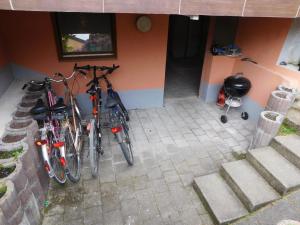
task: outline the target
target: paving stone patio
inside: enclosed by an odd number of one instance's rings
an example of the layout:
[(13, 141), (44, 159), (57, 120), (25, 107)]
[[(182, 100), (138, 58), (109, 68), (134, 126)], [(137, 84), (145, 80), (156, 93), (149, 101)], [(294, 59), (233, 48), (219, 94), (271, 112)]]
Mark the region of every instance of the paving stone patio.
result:
[(219, 120), (222, 111), (213, 104), (206, 104), (195, 97), (189, 97), (180, 99), (167, 99), (164, 108), (156, 108), (130, 111), (130, 124), (135, 160), (134, 167), (128, 167), (119, 147), (108, 130), (104, 130), (103, 139), (105, 153), (100, 162), (100, 174), (98, 179), (93, 179), (90, 174), (89, 161), (87, 154), (88, 143), (86, 137), (84, 148), (82, 178), (78, 184), (67, 184), (63, 187), (51, 182), (48, 199), (49, 205), (45, 210), (43, 225), (70, 225), (75, 224), (96, 225), (158, 225), (162, 224), (175, 225), (208, 225), (213, 224), (206, 210), (205, 210), (191, 184), (194, 177), (215, 172), (219, 169), (221, 163), (234, 160), (231, 151), (235, 149), (245, 149), (249, 145), (255, 125), (248, 121), (242, 121), (238, 112), (232, 111), (229, 116), (229, 122), (224, 125)]

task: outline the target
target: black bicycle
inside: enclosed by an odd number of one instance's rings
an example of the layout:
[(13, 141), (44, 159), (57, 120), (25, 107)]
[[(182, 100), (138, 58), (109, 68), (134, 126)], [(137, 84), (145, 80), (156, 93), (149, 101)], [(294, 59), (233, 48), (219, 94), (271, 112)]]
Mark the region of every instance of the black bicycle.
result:
[[(88, 125), (89, 135), (89, 154), (92, 174), (94, 177), (98, 175), (98, 170), (99, 160), (100, 154), (104, 153), (101, 143), (102, 134), (101, 129), (103, 126), (101, 122), (102, 93), (99, 80), (104, 79), (107, 87), (107, 100), (105, 106), (106, 109), (108, 109), (109, 121), (109, 126), (112, 132), (115, 136), (117, 140), (121, 147), (123, 153), (126, 160), (129, 165), (133, 165), (133, 156), (130, 138), (129, 135), (129, 128), (126, 121), (129, 121), (129, 117), (128, 112), (122, 102), (117, 92), (113, 90), (112, 84), (109, 81), (106, 76), (112, 73), (120, 66), (113, 65), (112, 67), (100, 66), (92, 66), (88, 65), (84, 66), (79, 66), (75, 65), (74, 70), (80, 70), (93, 71), (93, 79), (85, 86), (89, 87), (86, 92), (90, 95), (90, 99), (92, 102), (92, 117)], [(97, 71), (101, 71), (101, 75), (97, 77)]]
[(118, 93), (113, 89), (112, 85), (108, 79), (107, 80), (107, 75), (112, 74), (119, 66), (114, 65), (111, 67), (102, 66), (101, 69), (103, 71), (107, 71), (99, 78), (103, 78), (106, 84), (107, 90), (107, 100), (105, 105), (108, 110), (109, 119), (110, 127), (112, 132), (115, 136), (120, 146), (128, 165), (133, 165), (134, 160), (133, 156), (131, 143), (129, 133), (129, 127), (126, 121), (129, 121), (129, 117), (128, 112), (124, 106), (122, 102)]

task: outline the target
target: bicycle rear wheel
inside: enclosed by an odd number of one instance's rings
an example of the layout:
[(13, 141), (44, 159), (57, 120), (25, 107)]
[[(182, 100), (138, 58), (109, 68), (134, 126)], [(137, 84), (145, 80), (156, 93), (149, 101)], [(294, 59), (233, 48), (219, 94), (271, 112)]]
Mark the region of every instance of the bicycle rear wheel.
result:
[(131, 143), (127, 127), (127, 123), (126, 125), (125, 122), (122, 122), (121, 126), (122, 128), (122, 130), (116, 134), (119, 143), (124, 156), (128, 164), (128, 165), (132, 166), (134, 164), (134, 160)]
[(98, 176), (99, 164), (99, 153), (98, 148), (100, 148), (99, 143), (99, 139), (98, 141), (99, 136), (97, 130), (96, 122), (95, 119), (91, 119), (90, 123), (89, 142), (89, 155), (91, 167), (91, 172), (93, 177), (97, 177)]
[(55, 148), (52, 148), (51, 153), (50, 161), (51, 165), (52, 168), (54, 173), (54, 177), (53, 177), (56, 182), (60, 184), (64, 184), (66, 181), (65, 169), (64, 168), (61, 163), (59, 159), (60, 159), (60, 153), (59, 149)]
[(78, 182), (80, 179), (81, 174), (80, 171), (81, 168), (80, 157), (79, 151), (76, 150), (75, 145), (75, 137), (76, 133), (72, 132), (69, 126), (67, 128), (65, 131), (65, 146), (66, 150), (67, 170), (67, 176), (71, 182)]

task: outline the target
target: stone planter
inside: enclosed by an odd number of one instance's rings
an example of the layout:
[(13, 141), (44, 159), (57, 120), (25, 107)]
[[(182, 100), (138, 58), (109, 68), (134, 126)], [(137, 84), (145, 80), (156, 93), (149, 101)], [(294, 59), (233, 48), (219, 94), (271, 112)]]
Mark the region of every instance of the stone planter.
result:
[[(3, 213), (1, 209), (0, 210), (0, 224), (3, 225), (8, 225), (8, 222)], [(4, 183), (2, 184), (5, 185), (6, 188), (6, 184)], [(0, 184), (1, 186), (1, 182)]]
[(10, 132), (26, 131), (31, 128), (30, 127), (30, 126), (34, 126), (34, 121), (32, 119), (24, 120), (25, 121), (15, 120), (14, 119), (6, 125), (6, 130)]
[(267, 146), (271, 141), (273, 137), (275, 137), (283, 121), (284, 117), (284, 116), (279, 113), (271, 111), (263, 111), (258, 122), (257, 128), (251, 144), (250, 149)]
[(12, 134), (26, 134), (27, 138), (25, 141), (30, 145), (30, 147), (36, 148), (35, 144), (34, 146), (35, 137), (37, 134), (39, 129), (36, 121), (35, 121), (31, 119), (25, 120), (21, 120), (23, 121), (13, 119), (13, 120), (6, 125), (6, 129), (7, 133)]
[[(38, 201), (39, 206), (42, 207), (43, 203), (45, 199), (45, 193), (48, 189), (49, 179), (43, 167), (43, 163), (39, 154), (39, 152), (34, 142), (33, 134), (35, 129), (29, 129), (26, 131), (11, 132), (6, 132), (3, 137), (0, 141), (0, 149), (3, 151), (12, 151), (18, 148), (23, 147), (25, 152), (18, 158), (24, 165), (27, 177), (28, 177), (32, 191)], [(6, 161), (13, 161), (10, 159), (6, 159)], [(36, 124), (35, 122), (32, 124)], [(14, 136), (17, 135), (17, 137)]]
[[(292, 94), (294, 97), (297, 95), (298, 91), (296, 88), (289, 87), (284, 85), (279, 85), (277, 89), (281, 91), (285, 91)], [(294, 99), (293, 100), (294, 102)]]
[(42, 95), (46, 92), (43, 90), (38, 91), (34, 90), (30, 90), (30, 88), (28, 88), (25, 93), (27, 94), (25, 95)]
[(23, 95), (22, 102), (37, 102), (37, 101), (39, 98), (44, 99), (44, 96), (46, 95), (39, 93), (35, 94), (26, 94), (24, 97)]
[(21, 111), (28, 112), (35, 106), (36, 102), (22, 102), (17, 105), (17, 109)]
[(9, 151), (5, 149), (1, 149), (0, 147), (0, 165), (2, 165), (16, 162), (17, 161), (19, 156), (23, 153), (24, 149), (23, 147), (19, 147), (19, 148)]
[(15, 166), (15, 168), (13, 172), (6, 177), (1, 180), (5, 181), (9, 180), (13, 182), (17, 195), (18, 200), (21, 202), (22, 208), (26, 214), (27, 218), (31, 225), (38, 225), (40, 222), (41, 217), (40, 214), (38, 203), (31, 189), (29, 181), (26, 175), (25, 170), (23, 166), (21, 161), (17, 161), (16, 163), (12, 163), (9, 165), (5, 165), (5, 167), (11, 166)]
[[(35, 135), (37, 134), (38, 130), (38, 126), (36, 122), (36, 121), (31, 120), (31, 122), (28, 126), (24, 126), (25, 125), (29, 123), (25, 123), (26, 121), (13, 120), (13, 121), (9, 123), (6, 127), (6, 131), (0, 140), (0, 149), (6, 150), (10, 151), (10, 150), (18, 148), (22, 146), (22, 143), (26, 143), (28, 144), (30, 149), (36, 149), (35, 142)], [(20, 125), (21, 123), (24, 127), (17, 128), (12, 128), (12, 124), (16, 124)], [(37, 155), (36, 150), (33, 154), (33, 156)]]
[(45, 193), (47, 192), (49, 184), (49, 178), (45, 171), (43, 167), (42, 162), (39, 157), (36, 158), (31, 156), (33, 156), (33, 150), (36, 154), (38, 152), (35, 150), (29, 149), (27, 144), (24, 144), (24, 150), (20, 156), (19, 155), (19, 160), (22, 162), (24, 170), (25, 173), (28, 178), (29, 184), (32, 191), (36, 199), (39, 206), (42, 207), (46, 196)]
[(13, 114), (13, 118), (14, 120), (23, 121), (29, 121), (27, 120), (32, 119), (32, 117), (30, 113), (31, 112), (27, 112), (18, 110)]
[[(20, 200), (18, 199), (16, 190), (12, 181), (8, 180), (4, 182), (6, 186), (6, 191), (4, 195), (0, 198), (0, 208), (3, 213), (4, 216), (7, 221), (7, 224), (12, 225), (12, 224), (17, 225), (21, 223), (23, 219), (24, 215), (24, 211), (22, 210), (22, 206)], [(26, 219), (28, 223), (26, 224), (29, 224), (27, 217)]]
[(21, 147), (23, 143), (27, 141), (27, 133), (26, 131), (16, 132), (8, 132), (6, 131), (0, 140), (0, 147), (2, 150), (3, 151), (5, 150), (10, 151), (17, 148)]
[(271, 111), (277, 112), (285, 116), (288, 110), (291, 106), (295, 98), (295, 97), (292, 93), (284, 91), (276, 90), (277, 91), (273, 91), (269, 98), (266, 108), (266, 110)]

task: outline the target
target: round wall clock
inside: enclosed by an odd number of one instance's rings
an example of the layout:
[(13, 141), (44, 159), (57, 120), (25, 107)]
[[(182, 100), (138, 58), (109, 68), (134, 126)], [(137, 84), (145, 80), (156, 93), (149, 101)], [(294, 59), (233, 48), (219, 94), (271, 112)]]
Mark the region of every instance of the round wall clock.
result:
[(136, 25), (138, 30), (142, 32), (149, 32), (151, 30), (152, 24), (151, 19), (147, 16), (141, 16), (137, 18)]

